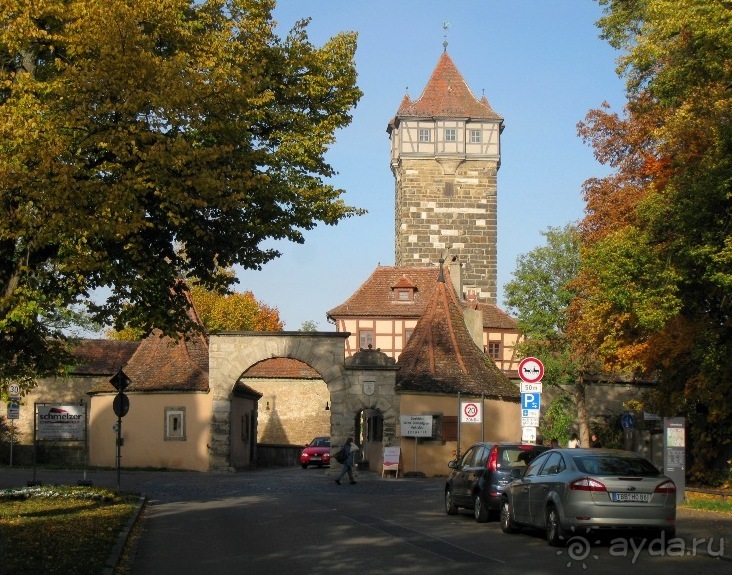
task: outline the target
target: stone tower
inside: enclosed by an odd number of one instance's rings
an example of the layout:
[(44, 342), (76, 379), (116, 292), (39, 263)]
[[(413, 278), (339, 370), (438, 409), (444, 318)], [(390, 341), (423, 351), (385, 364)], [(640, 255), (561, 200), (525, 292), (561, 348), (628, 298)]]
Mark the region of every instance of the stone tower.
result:
[(479, 100), (473, 95), (446, 50), (441, 56), (421, 96), (414, 101), (406, 94), (396, 114), (387, 127), (391, 142), (391, 168), (395, 178), (395, 265), (400, 266), (436, 265), (441, 258), (459, 261), (463, 267), (464, 297), (496, 305), (497, 277), (497, 172), (500, 166), (500, 135), (503, 128), (503, 119), (493, 111), (484, 95)]

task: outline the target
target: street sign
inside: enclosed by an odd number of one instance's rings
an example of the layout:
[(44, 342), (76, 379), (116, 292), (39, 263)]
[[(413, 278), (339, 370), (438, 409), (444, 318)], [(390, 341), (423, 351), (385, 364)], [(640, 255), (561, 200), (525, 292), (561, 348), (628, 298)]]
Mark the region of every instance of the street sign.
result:
[(521, 412), (521, 417), (532, 417), (539, 418), (540, 416), (540, 410), (538, 409), (522, 409)]
[(621, 418), (621, 427), (624, 429), (629, 429), (634, 427), (634, 418), (632, 414), (630, 413), (625, 413)]
[(482, 423), (482, 413), (481, 404), (476, 402), (461, 402), (461, 423)]
[(527, 357), (522, 360), (519, 365), (519, 376), (524, 382), (531, 383), (536, 383), (542, 380), (544, 373), (544, 365), (539, 359), (532, 357)]
[(521, 418), (522, 424), (521, 422), (522, 427), (538, 427), (539, 425), (539, 417), (523, 417)]
[(20, 418), (19, 412), (20, 404), (17, 402), (11, 401), (7, 407), (7, 418), (10, 420), (15, 420)]
[(521, 393), (521, 409), (524, 410), (524, 409), (539, 410), (540, 408), (540, 400), (541, 394), (535, 393)]
[(522, 427), (522, 441), (527, 442), (535, 442), (536, 440), (537, 432), (536, 427)]
[(542, 393), (543, 384), (541, 382), (535, 383), (528, 383), (522, 381), (520, 384), (520, 393)]
[(123, 391), (128, 387), (131, 382), (129, 378), (121, 368), (109, 381), (118, 391)]
[(12, 383), (8, 384), (7, 389), (8, 394), (11, 399), (16, 399), (20, 397), (20, 385), (16, 383)]
[(114, 398), (113, 403), (113, 409), (115, 414), (119, 417), (124, 417), (128, 413), (129, 409), (129, 399), (127, 395), (122, 393), (118, 393)]

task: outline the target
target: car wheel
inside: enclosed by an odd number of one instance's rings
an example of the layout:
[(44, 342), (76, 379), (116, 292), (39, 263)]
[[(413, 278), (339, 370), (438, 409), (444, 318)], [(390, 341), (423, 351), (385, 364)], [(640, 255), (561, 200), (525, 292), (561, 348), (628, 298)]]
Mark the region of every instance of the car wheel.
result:
[(302, 463), (301, 465), (303, 469), (307, 469), (308, 465), (307, 463)]
[(447, 488), (445, 492), (445, 510), (448, 515), (454, 515), (458, 513), (458, 508), (453, 499), (451, 489)]
[(474, 499), (474, 517), (477, 523), (484, 523), (488, 521), (489, 515), (489, 509), (483, 500), (480, 493), (476, 493)]
[(501, 528), (504, 533), (515, 533), (518, 531), (518, 527), (516, 523), (512, 520), (511, 515), (511, 508), (508, 499), (504, 498), (501, 502), (500, 513), (500, 520)]
[(561, 546), (565, 544), (564, 532), (562, 528), (558, 511), (554, 505), (550, 505), (547, 510), (546, 523), (546, 535), (548, 544), (552, 546)]

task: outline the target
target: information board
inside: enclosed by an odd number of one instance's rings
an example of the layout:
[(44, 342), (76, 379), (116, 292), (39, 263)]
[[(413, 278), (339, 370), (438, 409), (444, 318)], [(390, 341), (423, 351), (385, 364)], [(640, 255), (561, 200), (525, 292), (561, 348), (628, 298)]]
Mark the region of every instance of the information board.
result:
[(685, 458), (686, 454), (685, 449), (685, 419), (679, 417), (675, 418), (664, 418), (664, 474), (671, 478), (674, 482), (676, 486), (676, 492), (677, 504), (683, 503), (685, 490)]
[(45, 404), (36, 406), (37, 425), (36, 432), (36, 440), (70, 440), (81, 441), (85, 440), (86, 418), (86, 410), (84, 405), (72, 405)]
[(401, 436), (406, 437), (432, 437), (432, 423), (433, 417), (430, 415), (424, 415), (420, 416), (416, 415), (405, 415), (400, 417)]

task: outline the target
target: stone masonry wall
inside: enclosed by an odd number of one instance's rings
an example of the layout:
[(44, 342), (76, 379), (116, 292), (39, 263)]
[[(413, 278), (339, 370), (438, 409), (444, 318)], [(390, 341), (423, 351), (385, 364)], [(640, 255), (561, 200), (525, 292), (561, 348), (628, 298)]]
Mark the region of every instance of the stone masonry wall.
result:
[(464, 285), (466, 290), (474, 288), (480, 301), (496, 304), (497, 292), (497, 166), (496, 161), (443, 159), (403, 159), (395, 169), (396, 186), (395, 201), (395, 224), (396, 230), (395, 265), (414, 266), (436, 264), (441, 259), (456, 254), (464, 264)]

